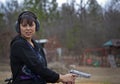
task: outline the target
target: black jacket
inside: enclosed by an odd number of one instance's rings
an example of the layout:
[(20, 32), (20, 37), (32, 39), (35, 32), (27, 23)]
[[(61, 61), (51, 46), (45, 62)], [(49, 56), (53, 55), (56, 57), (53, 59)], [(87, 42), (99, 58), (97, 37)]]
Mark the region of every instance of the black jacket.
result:
[(52, 83), (57, 82), (57, 81), (59, 78), (59, 74), (53, 71), (48, 68), (47, 69), (47, 64), (45, 56), (42, 48), (33, 40), (32, 41), (34, 45), (34, 49), (25, 39), (18, 35), (18, 36), (14, 38), (11, 42), (10, 49), (10, 60), (11, 68), (13, 79), (13, 84), (46, 84), (46, 82), (50, 82)]

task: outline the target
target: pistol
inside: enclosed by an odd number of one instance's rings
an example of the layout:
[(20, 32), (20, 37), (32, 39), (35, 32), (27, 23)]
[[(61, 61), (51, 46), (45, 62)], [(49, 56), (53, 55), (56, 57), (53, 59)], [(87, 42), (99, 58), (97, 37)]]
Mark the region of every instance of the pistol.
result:
[(88, 78), (92, 77), (91, 76), (91, 74), (85, 73), (80, 71), (74, 70), (70, 70), (69, 73), (75, 74), (81, 77)]

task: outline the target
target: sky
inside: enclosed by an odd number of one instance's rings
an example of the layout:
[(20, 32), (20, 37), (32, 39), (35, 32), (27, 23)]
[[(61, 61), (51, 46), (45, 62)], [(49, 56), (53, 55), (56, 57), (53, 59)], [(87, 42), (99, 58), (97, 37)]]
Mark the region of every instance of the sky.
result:
[[(97, 0), (98, 3), (103, 7), (108, 0)], [(58, 1), (60, 6), (61, 4), (66, 2), (70, 0), (57, 0), (57, 3)], [(80, 3), (80, 0), (76, 0), (77, 3)], [(87, 0), (85, 0), (85, 1), (86, 1)]]
[[(103, 7), (104, 7), (105, 3), (109, 0), (97, 0), (99, 4)], [(70, 0), (58, 0), (56, 1), (60, 4), (58, 5), (61, 6), (61, 4), (66, 2)], [(5, 2), (6, 0), (0, 0), (0, 2), (6, 3)], [(80, 0), (76, 0), (77, 3), (80, 3)], [(19, 2), (24, 0), (18, 0)], [(85, 0), (85, 1), (86, 1), (87, 0)]]

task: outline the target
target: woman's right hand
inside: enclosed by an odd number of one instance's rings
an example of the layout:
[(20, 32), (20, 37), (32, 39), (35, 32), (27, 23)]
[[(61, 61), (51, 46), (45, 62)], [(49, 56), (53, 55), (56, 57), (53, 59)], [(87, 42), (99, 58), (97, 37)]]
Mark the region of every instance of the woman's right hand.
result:
[(79, 75), (68, 73), (70, 74), (60, 75), (60, 76), (58, 81), (63, 83), (64, 84), (75, 84), (75, 80), (78, 76)]

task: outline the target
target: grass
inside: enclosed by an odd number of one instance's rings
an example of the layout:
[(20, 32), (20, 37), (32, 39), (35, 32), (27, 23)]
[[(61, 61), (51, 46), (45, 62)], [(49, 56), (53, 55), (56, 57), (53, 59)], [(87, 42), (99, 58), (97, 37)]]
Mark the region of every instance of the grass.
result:
[[(91, 78), (84, 78), (80, 77), (76, 79), (76, 83), (74, 84), (120, 84), (120, 68), (107, 68), (93, 67), (85, 67), (79, 66), (81, 67), (76, 67), (74, 68), (83, 72), (90, 73), (92, 75)], [(7, 78), (11, 77), (11, 75), (10, 68), (8, 62), (7, 64), (1, 63), (0, 64), (0, 77), (1, 75), (0, 80), (0, 84), (5, 84), (4, 80)], [(61, 83), (55, 83), (58, 84), (63, 84)]]

